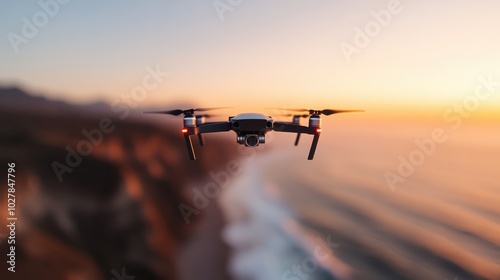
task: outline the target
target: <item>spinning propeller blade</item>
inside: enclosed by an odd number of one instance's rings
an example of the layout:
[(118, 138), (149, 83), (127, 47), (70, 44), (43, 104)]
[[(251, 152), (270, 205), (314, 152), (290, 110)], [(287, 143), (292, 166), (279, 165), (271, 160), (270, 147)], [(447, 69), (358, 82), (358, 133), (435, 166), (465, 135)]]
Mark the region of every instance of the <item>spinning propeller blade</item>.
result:
[[(159, 111), (143, 112), (143, 114), (166, 114), (170, 115), (177, 116), (184, 114), (184, 115), (193, 114), (197, 111), (201, 112), (213, 110), (223, 109), (232, 108), (230, 107), (216, 107), (212, 108), (198, 108), (188, 109), (182, 110), (184, 109), (178, 109), (163, 111)], [(205, 115), (206, 117), (210, 115)]]
[[(364, 112), (364, 110), (342, 110), (326, 109), (322, 110), (308, 109), (284, 109), (286, 110), (296, 112), (309, 112), (309, 114), (310, 115), (317, 114), (321, 115), (322, 114), (328, 116), (334, 114), (342, 113), (359, 112)], [(302, 114), (301, 117), (304, 116)], [(305, 115), (306, 116), (308, 116), (308, 115)]]

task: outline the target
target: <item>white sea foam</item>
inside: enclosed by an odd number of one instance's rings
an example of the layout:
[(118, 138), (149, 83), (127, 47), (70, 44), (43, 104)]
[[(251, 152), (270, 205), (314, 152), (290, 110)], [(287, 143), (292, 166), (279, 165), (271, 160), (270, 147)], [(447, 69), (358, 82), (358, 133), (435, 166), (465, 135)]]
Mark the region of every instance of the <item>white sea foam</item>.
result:
[(276, 155), (259, 159), (254, 159), (251, 166), (246, 167), (243, 176), (239, 178), (223, 193), (219, 200), (228, 222), (223, 232), (223, 238), (233, 249), (229, 270), (235, 279), (268, 280), (284, 279), (295, 280), (343, 279), (346, 272), (344, 268), (332, 254), (333, 249), (341, 244), (327, 244), (327, 239), (319, 236), (308, 231), (298, 223), (294, 214), (281, 197), (275, 176), (268, 176), (272, 162), (276, 160)]

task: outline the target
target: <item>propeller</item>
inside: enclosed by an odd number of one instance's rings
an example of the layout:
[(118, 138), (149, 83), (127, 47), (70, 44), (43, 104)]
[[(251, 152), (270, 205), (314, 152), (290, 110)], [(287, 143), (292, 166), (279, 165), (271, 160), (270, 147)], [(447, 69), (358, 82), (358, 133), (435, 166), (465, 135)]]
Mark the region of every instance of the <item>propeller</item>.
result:
[(221, 115), (206, 114), (201, 114), (203, 115), (196, 115), (197, 118), (205, 117), (206, 118), (211, 118), (216, 117)]
[[(232, 108), (230, 107), (216, 107), (212, 108), (197, 108), (182, 110), (184, 109), (178, 109), (163, 111), (159, 111), (143, 112), (143, 114), (166, 114), (175, 116), (184, 115), (190, 115), (195, 113), (193, 112), (201, 112), (213, 110), (223, 109)], [(209, 115), (205, 115), (206, 117)]]
[(285, 109), (289, 111), (300, 112), (309, 112), (309, 115), (320, 115), (322, 114), (328, 116), (334, 114), (343, 113), (360, 112), (364, 112), (364, 110), (342, 110), (326, 109), (322, 110), (306, 109)]
[(278, 116), (291, 117), (295, 117), (306, 118), (310, 116), (310, 114), (304, 114), (300, 115), (294, 114), (282, 114)]

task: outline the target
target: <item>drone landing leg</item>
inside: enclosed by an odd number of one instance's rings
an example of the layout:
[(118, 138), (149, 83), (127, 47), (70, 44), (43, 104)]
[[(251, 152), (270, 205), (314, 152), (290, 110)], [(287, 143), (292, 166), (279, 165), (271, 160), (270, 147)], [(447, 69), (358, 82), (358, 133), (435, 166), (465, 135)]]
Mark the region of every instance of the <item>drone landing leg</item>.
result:
[(198, 139), (201, 146), (204, 146), (203, 138), (201, 133), (198, 134)]
[(188, 152), (189, 156), (191, 160), (196, 160), (196, 159), (192, 143), (190, 136), (191, 135), (185, 134), (184, 136)]
[(295, 144), (293, 145), (297, 146), (299, 142), (301, 134), (302, 133), (297, 133), (297, 138), (296, 136)]
[(308, 160), (312, 160), (314, 157), (315, 152), (318, 142), (320, 134), (318, 133), (316, 134), (314, 134), (313, 142), (312, 142), (308, 158)]

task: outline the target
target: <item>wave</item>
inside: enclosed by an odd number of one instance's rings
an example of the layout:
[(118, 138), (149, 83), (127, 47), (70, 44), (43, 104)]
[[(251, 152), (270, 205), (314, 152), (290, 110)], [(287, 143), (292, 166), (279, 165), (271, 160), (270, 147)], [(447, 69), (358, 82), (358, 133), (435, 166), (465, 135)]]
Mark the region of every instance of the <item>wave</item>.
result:
[[(227, 225), (223, 231), (223, 239), (232, 249), (232, 256), (229, 263), (229, 272), (235, 279), (256, 280), (271, 280), (282, 279), (293, 280), (306, 279), (317, 280), (346, 279), (349, 274), (349, 268), (333, 255), (333, 251), (342, 244), (335, 243), (329, 236), (325, 237), (308, 230), (301, 225), (291, 207), (286, 204), (282, 197), (280, 189), (277, 185), (277, 177), (268, 174), (269, 168), (275, 160), (276, 154), (253, 160), (251, 165), (243, 167), (244, 173), (230, 185), (218, 199), (227, 221)], [(282, 155), (278, 155), (282, 163)]]

